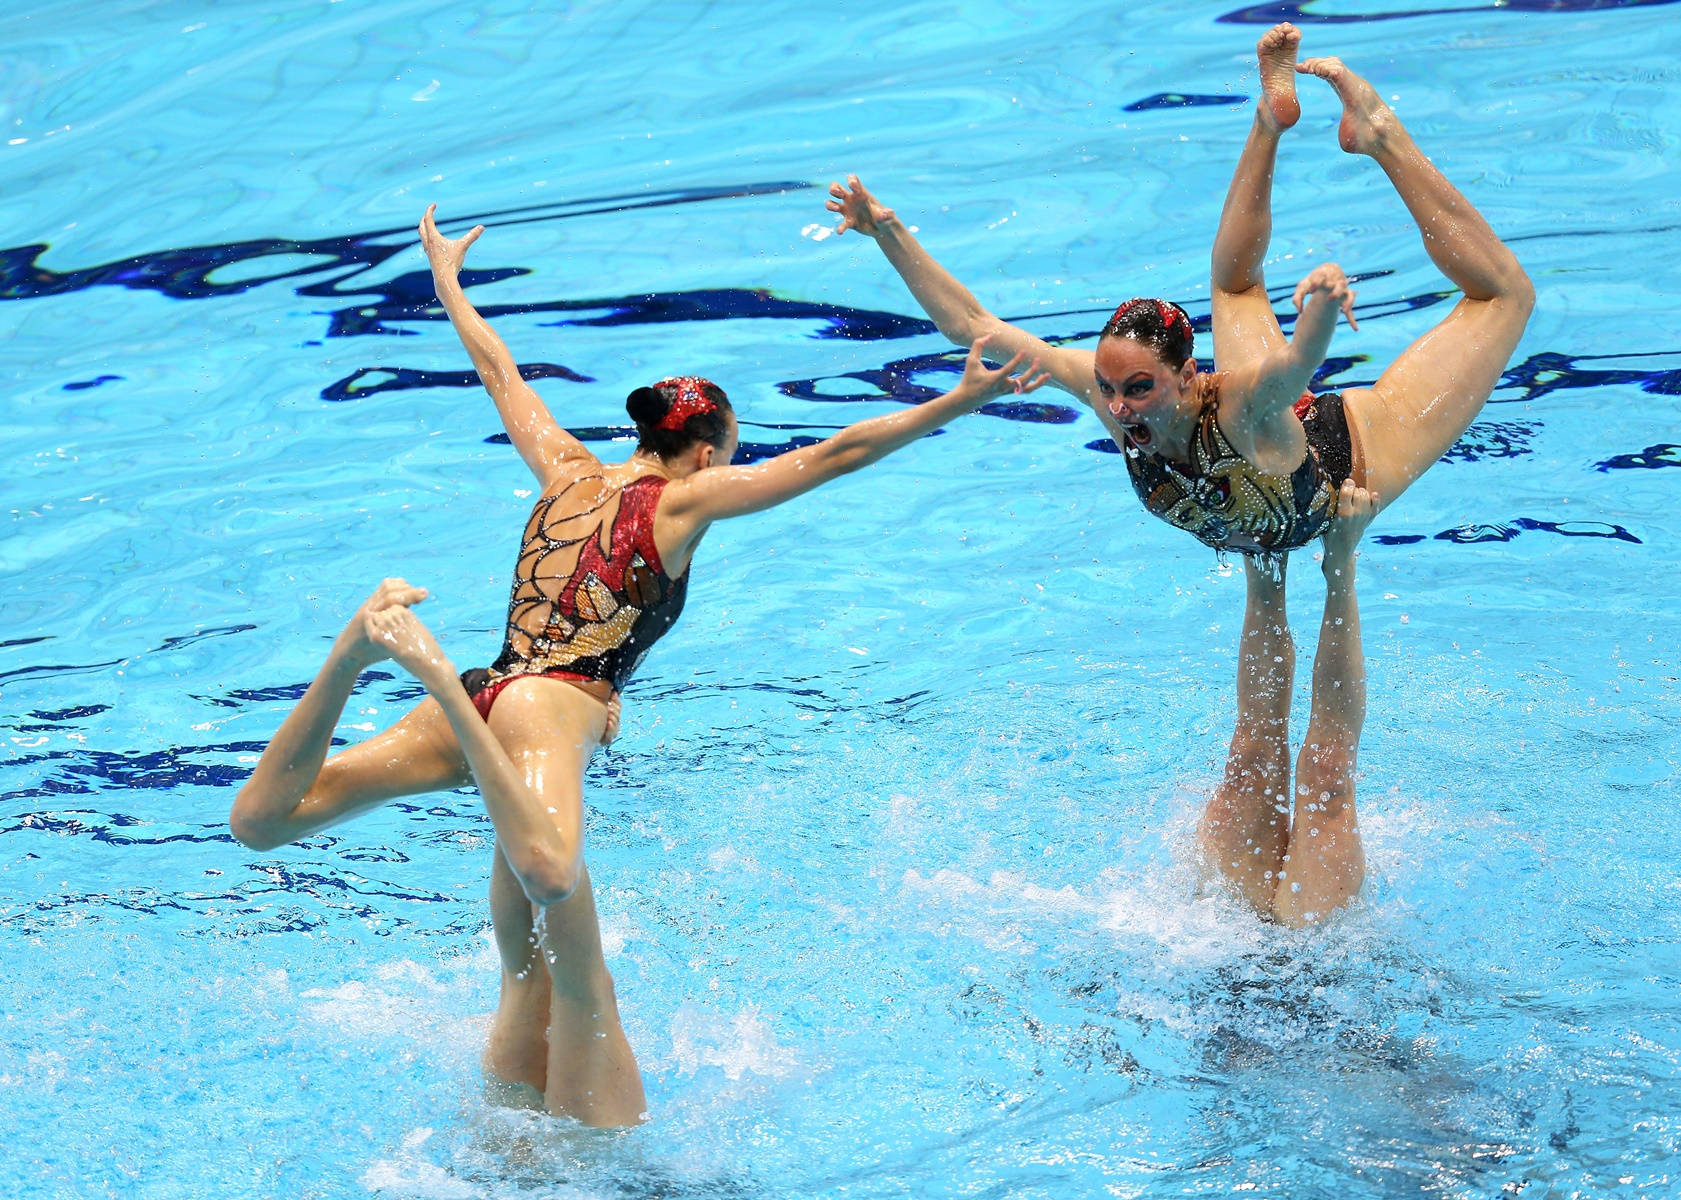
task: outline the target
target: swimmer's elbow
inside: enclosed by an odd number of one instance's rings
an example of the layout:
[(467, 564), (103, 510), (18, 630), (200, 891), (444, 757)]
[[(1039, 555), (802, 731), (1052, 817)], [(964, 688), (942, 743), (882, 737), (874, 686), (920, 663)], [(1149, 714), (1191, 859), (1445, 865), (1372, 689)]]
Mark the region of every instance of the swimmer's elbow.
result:
[(1521, 265), (1516, 267), (1514, 282), (1511, 289), (1513, 303), (1520, 308), (1526, 320), (1533, 312), (1536, 301), (1536, 292), (1532, 281)]
[(234, 839), (252, 851), (266, 852), (286, 845), (309, 833), (290, 813), (277, 817), (272, 810), (265, 811), (264, 797), (253, 794), (249, 782), (236, 797), (229, 814), (229, 827)]
[(977, 303), (964, 305), (948, 312), (932, 314), (940, 334), (952, 344), (966, 350), (983, 335), (1003, 328), (1004, 324)]

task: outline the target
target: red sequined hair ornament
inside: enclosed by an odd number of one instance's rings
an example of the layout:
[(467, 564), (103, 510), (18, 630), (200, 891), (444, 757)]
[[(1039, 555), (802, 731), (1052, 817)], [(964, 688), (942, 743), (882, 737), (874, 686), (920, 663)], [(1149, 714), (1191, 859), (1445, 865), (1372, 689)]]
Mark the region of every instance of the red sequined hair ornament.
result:
[(656, 425), (657, 429), (680, 433), (690, 416), (717, 412), (718, 405), (706, 395), (705, 388), (717, 386), (701, 377), (684, 376), (664, 379), (654, 385), (655, 390), (669, 386), (676, 389), (677, 394), (669, 409)]
[(1143, 304), (1150, 304), (1154, 305), (1161, 320), (1164, 330), (1173, 330), (1176, 324), (1183, 318), (1183, 329), (1176, 335), (1183, 338), (1188, 348), (1194, 341), (1194, 330), (1188, 317), (1178, 305), (1165, 302), (1159, 299), (1133, 298), (1119, 305), (1107, 323), (1104, 332), (1109, 334), (1125, 314), (1136, 306)]

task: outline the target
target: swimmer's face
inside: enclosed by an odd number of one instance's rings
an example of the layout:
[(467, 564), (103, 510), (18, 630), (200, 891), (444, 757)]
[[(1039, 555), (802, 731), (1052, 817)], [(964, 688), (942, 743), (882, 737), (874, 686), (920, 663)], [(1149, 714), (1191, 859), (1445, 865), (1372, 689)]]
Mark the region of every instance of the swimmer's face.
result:
[(1127, 439), (1140, 449), (1147, 449), (1175, 425), (1182, 423), (1196, 368), (1195, 359), (1187, 359), (1183, 368), (1176, 370), (1160, 359), (1152, 349), (1126, 337), (1108, 336), (1100, 342), (1095, 355), (1095, 381), (1099, 403), (1125, 428)]
[(738, 422), (732, 412), (729, 417), (723, 444), (714, 448), (714, 452), (709, 466), (725, 466), (731, 464), (739, 447), (740, 432)]

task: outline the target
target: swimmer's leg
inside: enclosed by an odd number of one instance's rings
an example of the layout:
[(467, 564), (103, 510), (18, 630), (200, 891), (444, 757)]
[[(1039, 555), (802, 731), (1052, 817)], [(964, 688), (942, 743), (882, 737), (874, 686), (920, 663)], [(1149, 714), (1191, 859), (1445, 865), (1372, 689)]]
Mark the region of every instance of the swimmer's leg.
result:
[(499, 1001), (483, 1062), (490, 1098), (514, 1107), (542, 1107), (547, 1075), (550, 980), (536, 932), (533, 907), (498, 846), (494, 851), (489, 895), (494, 934), (499, 954), (501, 979)]
[[(567, 897), (542, 907), (535, 927), (547, 972), (547, 1059), (544, 1074), (544, 1097), (547, 1110), (599, 1128), (634, 1125), (642, 1120), (647, 1105), (637, 1064), (621, 1026), (612, 978), (606, 967), (588, 871), (580, 859), (576, 885)], [(491, 729), (552, 820), (574, 845), (582, 839), (584, 772), (604, 732), (607, 710), (603, 703), (566, 682), (528, 678), (504, 689), (491, 715)], [(516, 980), (518, 1012), (519, 1054), (529, 1053), (534, 1020), (524, 1006), (535, 1003), (527, 981)], [(521, 959), (517, 924), (508, 924), (509, 939), (499, 938), (505, 973)], [(506, 913), (513, 917), (512, 891), (507, 893)]]
[(1211, 253), (1211, 298), (1215, 365), (1226, 372), (1259, 359), (1285, 341), (1266, 292), (1262, 268), (1270, 240), (1272, 224), (1271, 197), (1279, 135), (1299, 119), (1294, 67), (1301, 33), (1292, 25), (1282, 23), (1266, 33), (1257, 45), (1262, 92), (1253, 124), (1230, 183)]
[(604, 961), (591, 881), (586, 866), (576, 891), (566, 900), (542, 910), (541, 943), (551, 979), (546, 1100), (549, 1112), (571, 1116), (588, 1126), (617, 1127), (639, 1124), (646, 1117), (646, 1099), (637, 1062), (622, 1028), (613, 981)]
[(1298, 70), (1327, 80), (1345, 105), (1338, 136), (1345, 151), (1371, 156), (1384, 169), (1418, 226), (1432, 262), (1465, 294), (1446, 318), (1406, 350), (1380, 377), (1372, 389), (1352, 389), (1344, 395), (1355, 438), (1366, 463), (1365, 485), (1391, 503), (1456, 441), (1484, 406), (1519, 341), (1534, 305), (1534, 288), (1517, 260), (1483, 218), (1421, 152), (1397, 118), (1369, 84), (1333, 57), (1303, 61)]
[(236, 798), (229, 818), (233, 833), (243, 844), (262, 851), (293, 842), (394, 797), (459, 787), (469, 779), (466, 761), (438, 704), (428, 699), (387, 731), (327, 758), (334, 731), (361, 671), (390, 655), (371, 636), (368, 621), (383, 609), (414, 604), (427, 594), (397, 578), (384, 581), (338, 636), (320, 672), (271, 740)]
[(1283, 924), (1298, 927), (1326, 918), (1354, 898), (1364, 881), (1365, 863), (1355, 807), (1355, 775), (1358, 746), (1366, 708), (1366, 682), (1355, 580), (1356, 546), (1377, 508), (1376, 497), (1345, 480), (1336, 517), (1325, 534), (1323, 569), (1328, 587), (1314, 666), (1309, 726), (1296, 765), (1295, 803), (1288, 853), (1273, 905), (1274, 917)]
[(1199, 826), (1198, 843), (1204, 862), (1219, 872), (1245, 901), (1263, 915), (1269, 914), (1288, 843), (1290, 761), (1288, 732), (1295, 655), (1285, 607), (1285, 558), (1261, 562), (1245, 557), (1247, 594), (1237, 679), (1238, 712), (1223, 779), (1208, 802)]

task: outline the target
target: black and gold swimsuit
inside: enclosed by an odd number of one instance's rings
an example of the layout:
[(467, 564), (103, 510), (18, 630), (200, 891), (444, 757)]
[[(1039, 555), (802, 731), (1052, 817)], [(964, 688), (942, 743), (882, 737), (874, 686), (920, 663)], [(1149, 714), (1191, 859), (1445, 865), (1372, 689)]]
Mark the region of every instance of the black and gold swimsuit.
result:
[(1182, 467), (1127, 442), (1122, 449), (1133, 486), (1147, 510), (1215, 549), (1253, 555), (1285, 552), (1308, 544), (1334, 516), (1340, 484), (1352, 472), (1352, 447), (1341, 394), (1305, 395), (1294, 408), (1307, 436), (1308, 449), (1302, 463), (1288, 476), (1261, 471), (1236, 452), (1217, 421), (1218, 379), (1202, 407), (1190, 447), (1190, 463)]

